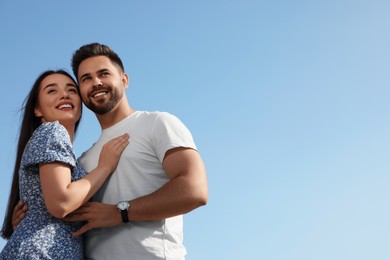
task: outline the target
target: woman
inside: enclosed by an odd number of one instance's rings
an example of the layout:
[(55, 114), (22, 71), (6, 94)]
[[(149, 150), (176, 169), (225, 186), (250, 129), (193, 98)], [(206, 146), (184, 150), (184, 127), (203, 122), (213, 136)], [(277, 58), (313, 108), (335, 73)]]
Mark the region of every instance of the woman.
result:
[[(115, 169), (121, 154), (129, 142), (127, 134), (114, 138), (105, 145), (100, 155), (97, 168), (87, 174), (78, 163), (72, 148), (72, 142), (80, 120), (82, 107), (81, 101), (76, 83), (68, 73), (62, 70), (44, 72), (36, 80), (24, 104), (24, 113), (20, 132), (12, 186), (6, 216), (2, 230), (2, 236), (10, 239), (0, 254), (0, 259), (83, 259), (83, 246), (81, 237), (72, 237), (72, 233), (81, 227), (81, 223), (64, 222), (61, 219), (88, 201), (106, 179)], [(12, 221), (13, 210), (20, 199), (28, 205), (29, 209), (24, 218), (13, 232)]]

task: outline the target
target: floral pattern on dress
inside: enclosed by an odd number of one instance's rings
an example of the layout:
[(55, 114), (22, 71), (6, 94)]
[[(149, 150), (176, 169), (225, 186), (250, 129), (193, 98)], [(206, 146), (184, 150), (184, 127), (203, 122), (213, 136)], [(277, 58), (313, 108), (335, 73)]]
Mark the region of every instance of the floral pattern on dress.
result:
[(39, 164), (55, 162), (60, 162), (70, 165), (71, 169), (71, 180), (75, 181), (86, 175), (85, 171), (79, 164), (74, 153), (68, 132), (58, 121), (45, 123), (38, 127), (27, 144), (21, 161), (21, 165), (19, 171), (19, 180), (20, 198), (30, 207), (25, 217), (19, 224), (0, 254), (0, 259), (83, 259), (83, 241), (82, 237), (72, 237), (72, 233), (81, 227), (82, 223), (78, 222), (65, 222), (51, 215), (46, 208), (41, 187), (39, 173)]

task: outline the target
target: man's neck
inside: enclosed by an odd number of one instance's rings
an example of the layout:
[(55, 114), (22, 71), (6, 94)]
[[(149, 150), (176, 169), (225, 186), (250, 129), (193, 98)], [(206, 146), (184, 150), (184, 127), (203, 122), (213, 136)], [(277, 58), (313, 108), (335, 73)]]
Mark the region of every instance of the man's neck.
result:
[(121, 121), (135, 112), (137, 110), (132, 109), (129, 105), (125, 107), (119, 108), (115, 108), (111, 111), (110, 112), (103, 115), (95, 114), (98, 120), (102, 130), (103, 130), (112, 126)]

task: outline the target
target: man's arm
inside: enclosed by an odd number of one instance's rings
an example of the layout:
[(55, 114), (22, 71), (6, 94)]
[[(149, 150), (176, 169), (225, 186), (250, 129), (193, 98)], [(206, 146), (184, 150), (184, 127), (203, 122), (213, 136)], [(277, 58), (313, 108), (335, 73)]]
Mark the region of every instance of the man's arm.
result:
[[(208, 199), (208, 187), (205, 166), (199, 154), (196, 150), (188, 148), (174, 148), (167, 152), (163, 161), (163, 166), (169, 179), (169, 181), (160, 188), (151, 194), (140, 197), (130, 201), (131, 207), (129, 208), (128, 215), (130, 221), (152, 221), (184, 214), (198, 207), (206, 204)], [(94, 202), (90, 202), (68, 216), (65, 220), (72, 221), (85, 221), (89, 222), (73, 234), (77, 236), (93, 228), (100, 227), (108, 227), (116, 225), (122, 222), (120, 213), (116, 205), (112, 205)]]
[(19, 223), (23, 220), (26, 215), (28, 208), (27, 204), (26, 204), (21, 200), (19, 200), (19, 201), (16, 205), (13, 211), (12, 220), (13, 231), (14, 230), (15, 230)]
[(131, 206), (129, 210), (129, 220), (138, 221), (158, 220), (186, 213), (198, 207), (206, 204), (208, 199), (208, 191), (206, 173), (204, 165), (198, 152), (192, 149), (186, 148), (175, 148), (167, 152), (163, 162), (163, 166), (167, 174), (169, 181), (159, 189), (149, 195), (138, 198), (130, 202)]

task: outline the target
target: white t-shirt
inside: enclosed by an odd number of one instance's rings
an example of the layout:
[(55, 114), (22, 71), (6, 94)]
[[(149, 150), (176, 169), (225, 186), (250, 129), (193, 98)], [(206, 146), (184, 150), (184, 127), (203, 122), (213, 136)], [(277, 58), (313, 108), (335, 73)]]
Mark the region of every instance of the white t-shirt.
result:
[[(88, 172), (94, 169), (97, 165), (102, 146), (111, 139), (127, 132), (130, 136), (130, 142), (122, 154), (116, 170), (103, 185), (91, 200), (111, 204), (116, 204), (120, 201), (124, 200), (128, 201), (153, 192), (166, 183), (168, 179), (162, 165), (165, 154), (168, 150), (177, 147), (186, 147), (196, 149), (191, 133), (177, 117), (165, 112), (150, 112), (138, 111), (111, 127), (103, 130), (98, 141), (79, 158), (79, 162)], [(153, 259), (184, 259), (186, 251), (182, 243), (183, 239), (183, 222), (182, 215), (157, 221), (139, 222), (131, 222), (110, 228), (94, 229), (86, 233), (85, 254), (88, 259), (140, 259), (144, 260)]]

